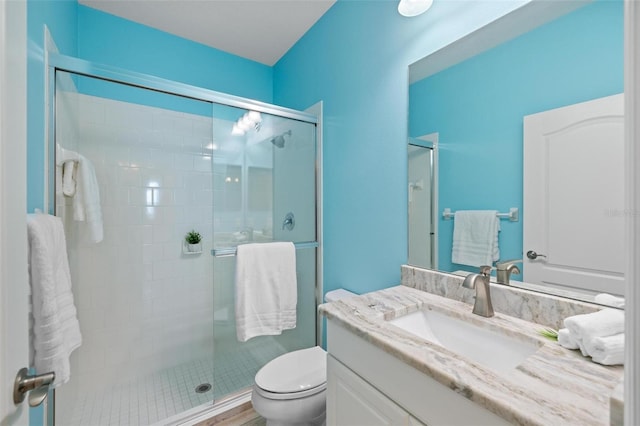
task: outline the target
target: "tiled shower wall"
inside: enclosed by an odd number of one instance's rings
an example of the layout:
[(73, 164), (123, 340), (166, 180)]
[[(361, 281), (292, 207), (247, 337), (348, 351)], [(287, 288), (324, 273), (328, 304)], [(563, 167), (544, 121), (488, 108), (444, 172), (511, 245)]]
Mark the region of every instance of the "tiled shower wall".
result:
[[(72, 356), (73, 387), (78, 390), (102, 385), (201, 358), (213, 358), (213, 264), (210, 254), (212, 231), (212, 177), (211, 170), (212, 118), (66, 92), (70, 114), (77, 119), (75, 132), (59, 132), (58, 142), (79, 152), (94, 164), (99, 184), (104, 222), (104, 240), (96, 244), (88, 243), (77, 224), (65, 216), (74, 292), (84, 343)], [(203, 254), (183, 254), (184, 234), (193, 228), (203, 235)], [(58, 197), (58, 206), (71, 203)]]

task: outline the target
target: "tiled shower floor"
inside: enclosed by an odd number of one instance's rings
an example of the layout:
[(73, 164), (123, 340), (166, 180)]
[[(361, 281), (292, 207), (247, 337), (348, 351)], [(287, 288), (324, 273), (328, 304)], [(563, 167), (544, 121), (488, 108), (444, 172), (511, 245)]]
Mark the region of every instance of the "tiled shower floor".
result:
[[(203, 404), (209, 403), (215, 398), (221, 398), (251, 385), (258, 369), (272, 359), (286, 352), (279, 344), (274, 341), (267, 344), (263, 341), (243, 343), (241, 351), (215, 353), (215, 369), (211, 359), (201, 359), (167, 369), (92, 393), (77, 392), (81, 395), (75, 402), (68, 415), (60, 413), (58, 424), (65, 426), (140, 425), (152, 424)], [(203, 383), (209, 383), (214, 387), (206, 393), (196, 393), (194, 388)]]

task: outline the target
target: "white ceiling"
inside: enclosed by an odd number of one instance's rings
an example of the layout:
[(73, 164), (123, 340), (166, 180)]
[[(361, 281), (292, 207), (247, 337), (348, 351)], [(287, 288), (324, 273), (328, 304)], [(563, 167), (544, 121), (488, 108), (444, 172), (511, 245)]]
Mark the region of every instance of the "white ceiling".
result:
[(277, 62), (337, 0), (78, 0), (81, 4), (185, 38), (210, 46), (223, 51), (271, 66)]

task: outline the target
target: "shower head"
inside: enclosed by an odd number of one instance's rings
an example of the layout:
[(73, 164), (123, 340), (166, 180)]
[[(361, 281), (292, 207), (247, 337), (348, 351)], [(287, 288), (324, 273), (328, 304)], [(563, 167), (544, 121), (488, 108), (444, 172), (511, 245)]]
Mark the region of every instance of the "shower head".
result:
[(271, 143), (278, 148), (284, 148), (285, 142), (284, 136), (286, 135), (291, 136), (293, 131), (289, 130), (285, 132), (270, 139)]

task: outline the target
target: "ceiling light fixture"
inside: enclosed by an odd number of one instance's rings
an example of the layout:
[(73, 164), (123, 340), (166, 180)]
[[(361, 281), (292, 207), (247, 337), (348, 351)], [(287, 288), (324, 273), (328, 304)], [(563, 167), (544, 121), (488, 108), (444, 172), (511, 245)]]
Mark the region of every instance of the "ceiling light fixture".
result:
[(402, 15), (408, 17), (413, 17), (421, 14), (425, 12), (432, 6), (434, 0), (400, 0), (398, 7), (398, 12)]

